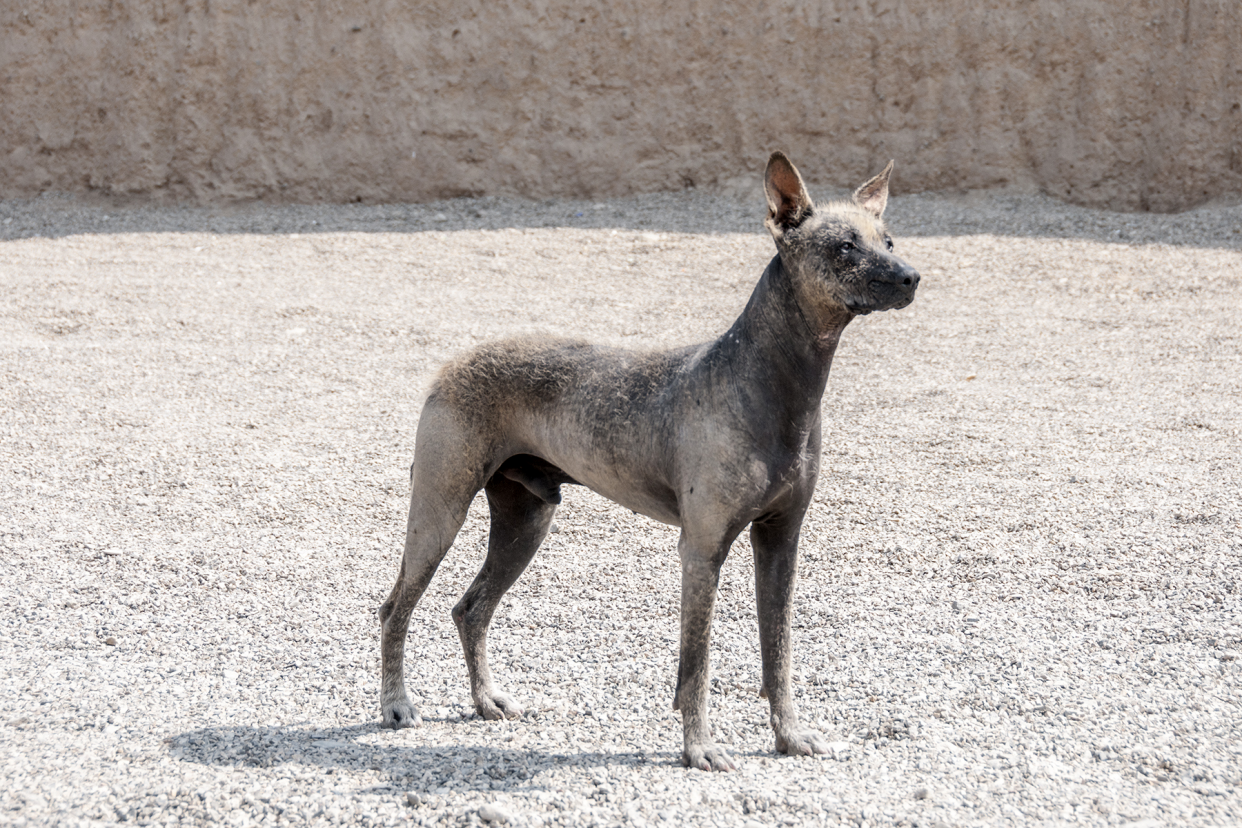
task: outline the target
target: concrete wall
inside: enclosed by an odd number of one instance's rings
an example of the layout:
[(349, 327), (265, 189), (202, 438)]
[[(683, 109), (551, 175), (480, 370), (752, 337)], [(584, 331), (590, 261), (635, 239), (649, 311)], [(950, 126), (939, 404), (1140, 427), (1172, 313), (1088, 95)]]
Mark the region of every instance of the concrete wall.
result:
[(605, 196), (716, 183), (759, 171), (770, 149), (784, 148), (812, 181), (851, 186), (896, 157), (896, 191), (1030, 184), (1073, 202), (1124, 209), (1174, 210), (1242, 191), (1242, 2), (1235, 0), (842, 0), (769, 2), (616, 0), (579, 2), (458, 0), (183, 0), (31, 0), (2, 3), (0, 18), (0, 196), (91, 190), (189, 202), (252, 199), (304, 201), (421, 200), (468, 194)]

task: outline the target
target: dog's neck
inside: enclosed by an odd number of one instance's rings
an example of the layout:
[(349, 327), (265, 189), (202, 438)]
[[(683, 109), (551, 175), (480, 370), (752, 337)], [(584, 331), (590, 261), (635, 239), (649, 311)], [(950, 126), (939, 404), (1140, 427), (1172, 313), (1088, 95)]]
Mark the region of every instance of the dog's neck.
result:
[(743, 369), (735, 375), (770, 391), (760, 396), (769, 397), (784, 421), (792, 424), (817, 417), (832, 361), (841, 334), (853, 315), (843, 310), (839, 315), (821, 319), (807, 312), (800, 303), (791, 275), (777, 255), (765, 270), (742, 313), (731, 328), (715, 344), (731, 362)]

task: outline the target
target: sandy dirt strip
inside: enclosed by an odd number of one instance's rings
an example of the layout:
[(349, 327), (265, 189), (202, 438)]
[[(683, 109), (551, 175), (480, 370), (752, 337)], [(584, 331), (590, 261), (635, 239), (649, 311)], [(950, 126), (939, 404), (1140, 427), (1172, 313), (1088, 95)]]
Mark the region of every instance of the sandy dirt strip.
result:
[(377, 609), (396, 577), (420, 395), (441, 361), (490, 337), (543, 330), (647, 349), (710, 339), (731, 324), (772, 253), (756, 191), (732, 193), (691, 192), (598, 203), (483, 199), (420, 205), (157, 209), (54, 198), (0, 202), (0, 825), (472, 825), (487, 817), (518, 825), (1225, 825), (1242, 823), (1242, 206), (1216, 205), (1173, 216), (1102, 213), (1019, 192), (896, 197), (887, 216), (900, 253), (924, 274), (911, 307), (856, 320), (844, 335), (826, 397), (822, 480), (804, 530), (796, 622), (795, 687), (804, 718), (830, 735), (830, 756), (778, 757), (762, 700), (750, 554), (743, 538), (726, 564), (714, 630), (711, 709), (717, 734), (741, 763), (736, 774), (707, 774), (680, 767), (680, 718), (670, 709), (676, 665), (677, 533), (574, 487), (567, 491), (554, 534), (499, 609), (489, 645), (497, 681), (529, 706), (524, 720), (490, 724), (474, 716), (450, 609), (475, 573), (485, 545), (486, 511), (479, 502), (411, 623), (407, 680), (426, 721), (401, 733), (379, 730)]

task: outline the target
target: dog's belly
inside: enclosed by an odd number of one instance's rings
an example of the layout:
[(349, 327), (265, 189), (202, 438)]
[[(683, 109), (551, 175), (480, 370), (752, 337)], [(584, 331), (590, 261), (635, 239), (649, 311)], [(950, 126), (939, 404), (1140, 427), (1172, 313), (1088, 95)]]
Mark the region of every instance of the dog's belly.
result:
[(568, 434), (562, 429), (534, 429), (529, 430), (516, 448), (519, 452), (536, 456), (553, 465), (573, 481), (630, 510), (667, 524), (680, 526), (681, 518), (677, 495), (662, 467), (660, 452), (635, 451), (632, 446), (615, 443), (603, 446), (583, 434)]
[(613, 469), (590, 470), (585, 469), (566, 470), (575, 480), (600, 495), (632, 511), (670, 525), (681, 526), (680, 512), (675, 492), (669, 487), (656, 481), (640, 479), (626, 479), (614, 473)]

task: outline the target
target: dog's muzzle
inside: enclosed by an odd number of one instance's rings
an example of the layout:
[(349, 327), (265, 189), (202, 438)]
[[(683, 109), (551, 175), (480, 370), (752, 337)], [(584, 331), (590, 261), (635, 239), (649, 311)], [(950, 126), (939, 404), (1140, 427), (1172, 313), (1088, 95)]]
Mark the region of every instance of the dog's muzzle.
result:
[(899, 291), (903, 292), (912, 299), (920, 281), (920, 275), (914, 268), (902, 263), (889, 278), (884, 281)]
[(904, 308), (912, 302), (920, 280), (920, 274), (907, 264), (900, 263), (878, 274), (874, 274), (867, 282), (867, 291), (870, 295), (872, 301), (863, 303), (848, 303), (850, 310), (864, 315), (873, 311)]

